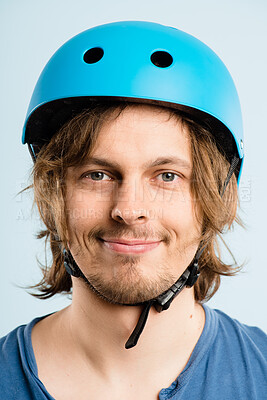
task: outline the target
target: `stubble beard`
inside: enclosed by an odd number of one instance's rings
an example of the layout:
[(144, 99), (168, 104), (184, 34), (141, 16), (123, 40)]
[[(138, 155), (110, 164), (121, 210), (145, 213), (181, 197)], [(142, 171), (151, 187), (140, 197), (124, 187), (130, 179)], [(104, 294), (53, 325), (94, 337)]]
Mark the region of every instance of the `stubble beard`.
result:
[(89, 285), (95, 292), (98, 295), (110, 303), (115, 304), (121, 304), (130, 305), (142, 303), (155, 298), (160, 294), (166, 291), (169, 287), (173, 285), (177, 279), (169, 271), (168, 266), (162, 265), (161, 266), (155, 265), (154, 269), (156, 276), (153, 276), (153, 279), (143, 275), (141, 257), (132, 256), (126, 255), (128, 256), (123, 256), (117, 261), (119, 264), (119, 268), (113, 269), (112, 277), (105, 277), (100, 264), (96, 265), (96, 264), (91, 268), (92, 272), (85, 275), (90, 284)]

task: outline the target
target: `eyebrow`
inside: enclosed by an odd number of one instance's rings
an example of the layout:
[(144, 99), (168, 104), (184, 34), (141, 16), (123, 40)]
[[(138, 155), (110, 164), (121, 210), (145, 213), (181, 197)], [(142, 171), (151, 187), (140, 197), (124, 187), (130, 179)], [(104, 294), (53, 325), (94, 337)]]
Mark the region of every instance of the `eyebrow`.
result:
[[(164, 165), (169, 164), (175, 164), (186, 169), (190, 169), (191, 167), (190, 163), (187, 161), (178, 157), (170, 156), (172, 157), (160, 157), (154, 160), (151, 160), (147, 162), (142, 165), (143, 168), (152, 168), (152, 167)], [(117, 163), (108, 161), (105, 159), (97, 157), (90, 157), (85, 161), (84, 165), (96, 165), (103, 166), (115, 169), (120, 169), (120, 165)]]

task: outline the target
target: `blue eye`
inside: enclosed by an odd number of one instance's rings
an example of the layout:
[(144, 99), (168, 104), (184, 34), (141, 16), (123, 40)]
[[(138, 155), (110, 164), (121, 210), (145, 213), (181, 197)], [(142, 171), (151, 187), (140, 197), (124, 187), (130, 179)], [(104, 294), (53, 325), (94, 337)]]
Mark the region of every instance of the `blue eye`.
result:
[(105, 179), (103, 178), (105, 177), (109, 178), (104, 180), (109, 180), (112, 179), (106, 174), (100, 171), (95, 171), (93, 172), (88, 173), (83, 177), (88, 178), (89, 178), (94, 181), (101, 181)]
[[(169, 172), (165, 172), (161, 174), (164, 182), (171, 182), (175, 180), (175, 178), (178, 178), (177, 174), (176, 174)], [(165, 177), (166, 179), (163, 178)]]

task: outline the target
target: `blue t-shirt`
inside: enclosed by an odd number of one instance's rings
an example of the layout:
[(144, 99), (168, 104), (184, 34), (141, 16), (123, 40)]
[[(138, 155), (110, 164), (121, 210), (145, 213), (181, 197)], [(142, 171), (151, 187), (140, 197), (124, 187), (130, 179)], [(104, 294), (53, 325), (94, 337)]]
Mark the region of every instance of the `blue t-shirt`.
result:
[[(161, 389), (159, 396), (160, 400), (249, 400), (267, 400), (267, 337), (264, 332), (257, 328), (244, 325), (226, 315), (220, 311), (204, 306), (206, 317), (205, 325), (202, 333), (185, 368), (169, 388)], [(38, 372), (31, 341), (31, 335), (32, 327), (42, 318), (36, 318), (27, 325), (20, 326), (0, 340), (0, 398), (6, 400), (14, 399), (19, 400), (33, 399), (40, 400), (54, 400), (38, 378)]]

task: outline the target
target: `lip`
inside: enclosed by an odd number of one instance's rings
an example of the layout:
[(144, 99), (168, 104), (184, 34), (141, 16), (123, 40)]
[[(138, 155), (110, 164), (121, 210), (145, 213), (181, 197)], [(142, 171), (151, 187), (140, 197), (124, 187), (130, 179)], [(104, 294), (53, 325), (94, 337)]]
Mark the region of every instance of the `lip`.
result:
[(106, 239), (101, 239), (107, 242), (122, 243), (120, 244), (132, 245), (147, 244), (156, 243), (160, 241), (150, 240), (130, 239), (122, 239), (118, 238)]
[(157, 247), (158, 247), (161, 242), (161, 241), (128, 240), (120, 239), (112, 239), (106, 240), (102, 239), (102, 242), (104, 246), (108, 249), (119, 253), (130, 254), (130, 253), (134, 254), (138, 254), (147, 252), (152, 250)]

